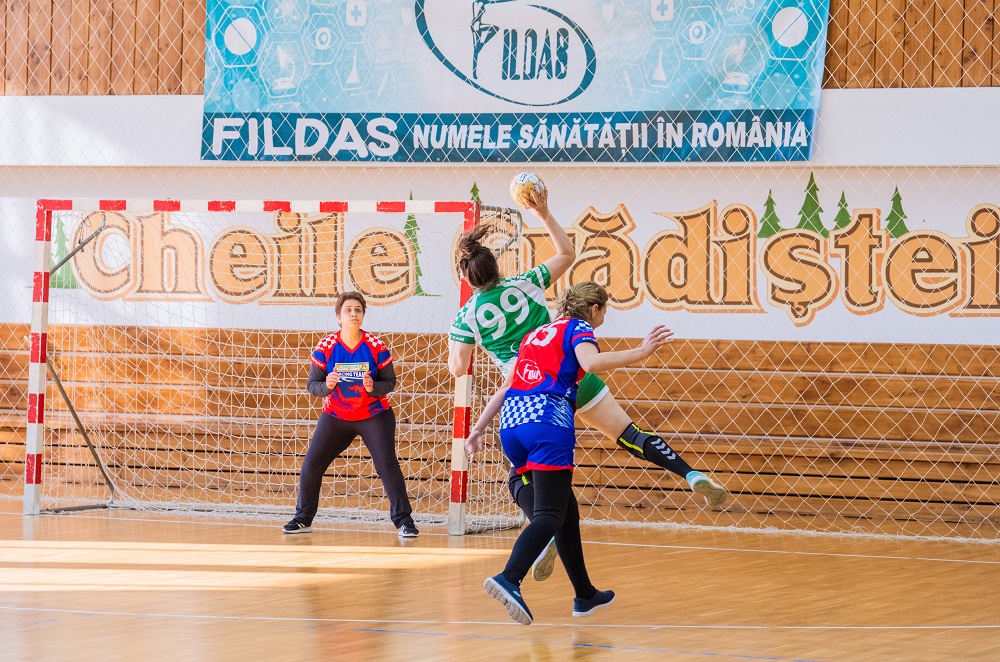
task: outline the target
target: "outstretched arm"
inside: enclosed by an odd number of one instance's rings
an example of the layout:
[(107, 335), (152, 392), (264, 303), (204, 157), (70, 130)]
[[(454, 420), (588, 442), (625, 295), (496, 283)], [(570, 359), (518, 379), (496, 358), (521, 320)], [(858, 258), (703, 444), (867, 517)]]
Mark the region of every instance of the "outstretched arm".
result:
[(544, 262), (550, 274), (553, 283), (561, 277), (572, 265), (576, 258), (575, 249), (571, 240), (565, 230), (551, 214), (548, 204), (548, 193), (547, 189), (540, 192), (532, 192), (529, 196), (525, 208), (540, 219), (553, 241), (556, 254)]
[(588, 342), (580, 343), (574, 350), (581, 367), (587, 372), (600, 372), (623, 367), (645, 359), (655, 353), (658, 348), (673, 340), (673, 332), (664, 325), (656, 325), (647, 335), (640, 346), (633, 349), (601, 353), (595, 344)]

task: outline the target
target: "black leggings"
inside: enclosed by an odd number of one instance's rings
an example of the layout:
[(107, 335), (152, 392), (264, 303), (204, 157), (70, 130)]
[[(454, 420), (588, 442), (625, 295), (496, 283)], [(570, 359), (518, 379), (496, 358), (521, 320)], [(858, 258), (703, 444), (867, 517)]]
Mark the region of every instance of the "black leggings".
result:
[(591, 599), (597, 591), (590, 581), (584, 561), (580, 531), (578, 503), (572, 489), (572, 472), (568, 470), (536, 471), (525, 473), (527, 481), (534, 489), (521, 489), (516, 496), (522, 508), (529, 508), (532, 514), (531, 521), (518, 537), (503, 573), (507, 580), (519, 585), (536, 559), (551, 539), (555, 537), (557, 550), (578, 598)]
[(412, 511), (395, 449), (395, 413), (390, 409), (367, 419), (356, 421), (346, 421), (324, 413), (320, 417), (302, 466), (295, 519), (310, 525), (316, 515), (323, 475), (333, 461), (360, 435), (369, 452), (390, 503), (390, 518), (397, 528), (406, 523), (412, 523)]

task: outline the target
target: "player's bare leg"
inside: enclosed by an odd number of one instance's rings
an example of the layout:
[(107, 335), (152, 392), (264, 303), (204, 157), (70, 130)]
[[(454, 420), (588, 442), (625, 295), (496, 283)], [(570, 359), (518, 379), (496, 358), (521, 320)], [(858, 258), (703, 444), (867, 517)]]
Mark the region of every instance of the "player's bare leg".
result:
[(701, 472), (694, 469), (661, 438), (655, 434), (644, 430), (634, 423), (616, 400), (608, 393), (577, 415), (585, 424), (599, 431), (636, 457), (643, 459), (685, 478), (693, 491), (704, 498), (709, 508), (718, 509), (724, 505), (729, 495), (728, 491)]

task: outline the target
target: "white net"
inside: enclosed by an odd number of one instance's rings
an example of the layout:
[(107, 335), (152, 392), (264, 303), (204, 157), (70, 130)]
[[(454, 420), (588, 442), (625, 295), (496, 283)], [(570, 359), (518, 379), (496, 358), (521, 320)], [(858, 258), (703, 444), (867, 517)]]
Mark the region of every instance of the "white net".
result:
[[(98, 450), (123, 505), (273, 513), (289, 508), (319, 403), (304, 392), (304, 359), (331, 325), (330, 297), (341, 288), (358, 288), (373, 298), (366, 325), (386, 338), (399, 366), (400, 387), (393, 395), (399, 418), (399, 455), (418, 517), (440, 522), (448, 508), (454, 385), (447, 368), (446, 328), (459, 303), (453, 259), (459, 214), (299, 214), (58, 212), (54, 217), (53, 250), (56, 258), (105, 220), (103, 233), (52, 279), (50, 342), (54, 363)], [(614, 395), (637, 424), (658, 433), (694, 467), (707, 472), (733, 493), (723, 511), (707, 510), (682, 479), (630, 456), (596, 431), (581, 429), (576, 485), (587, 516), (602, 520), (995, 538), (997, 441), (996, 348), (973, 342), (994, 323), (988, 315), (965, 318), (952, 344), (922, 343), (899, 309), (886, 311), (898, 342), (870, 342), (863, 338), (887, 323), (870, 315), (830, 316), (825, 333), (843, 340), (764, 339), (759, 320), (735, 328), (716, 310), (693, 327), (676, 318), (680, 339), (645, 364), (605, 376)], [(712, 226), (717, 209), (672, 214), (666, 235), (628, 226), (626, 209), (596, 219), (592, 209), (577, 218), (571, 230), (580, 260), (555, 288), (594, 277), (618, 297), (604, 333), (606, 349), (634, 346), (654, 311), (704, 312), (692, 293), (711, 280), (712, 265), (687, 252), (685, 277), (662, 247), (692, 218), (703, 214)], [(50, 385), (45, 492), (47, 506), (66, 506), (108, 496), (99, 468)], [(332, 465), (324, 486), (323, 515), (380, 518), (386, 509), (380, 483), (360, 442)], [(472, 466), (469, 487), (470, 530), (516, 524), (519, 516), (506, 491), (507, 466), (494, 436), (485, 460)], [(485, 209), (496, 233), (487, 238), (508, 275), (544, 260), (553, 248), (541, 228), (521, 224), (519, 215)], [(752, 174), (745, 187), (774, 202), (801, 196), (804, 209), (827, 179), (822, 172), (799, 191)], [(730, 311), (782, 302), (770, 291), (796, 292), (773, 277), (730, 302)], [(474, 369), (474, 416), (500, 383), (497, 371), (480, 358)], [(787, 217), (788, 204), (766, 202), (745, 242), (759, 241), (768, 256), (765, 217)], [(904, 207), (898, 190), (916, 190), (914, 178), (883, 170), (881, 176), (894, 183), (886, 218)], [(969, 205), (980, 211), (967, 231), (988, 236), (999, 231), (993, 206)], [(846, 198), (870, 197), (872, 173), (841, 181)], [(784, 336), (795, 308), (791, 299), (765, 321)], [(970, 246), (979, 263), (993, 264), (972, 236), (957, 236), (951, 244)], [(671, 184), (696, 197), (702, 184), (676, 174)], [(991, 172), (961, 173), (973, 196)], [(936, 198), (940, 181), (916, 180)], [(802, 299), (806, 309), (824, 298), (815, 291)], [(739, 292), (736, 269), (721, 280)], [(906, 236), (905, 211), (891, 234)], [(253, 261), (252, 241), (261, 241), (260, 263)], [(844, 256), (839, 273), (847, 275), (853, 256)], [(687, 293), (667, 298), (670, 283)], [(723, 253), (738, 264), (739, 251)], [(820, 281), (803, 279), (807, 291)]]
[[(58, 257), (103, 225), (103, 230), (52, 277), (49, 344), (51, 361), (107, 472), (105, 477), (55, 388), (49, 387), (44, 507), (68, 507), (109, 498), (111, 481), (116, 505), (140, 508), (176, 508), (272, 515), (294, 508), (301, 463), (322, 404), (305, 391), (309, 357), (319, 341), (336, 327), (333, 305), (340, 291), (361, 291), (370, 305), (364, 327), (384, 339), (394, 357), (399, 386), (390, 396), (397, 418), (397, 451), (417, 521), (439, 521), (447, 514), (450, 492), (454, 383), (447, 366), (447, 327), (460, 302), (454, 270), (424, 266), (452, 264), (452, 245), (465, 220), (462, 213), (296, 213), (75, 211), (54, 213), (53, 250)], [(360, 439), (329, 467), (323, 491), (320, 517), (383, 518), (387, 508), (381, 482)], [(502, 454), (495, 450), (471, 472), (469, 495), (469, 527), (480, 529), (511, 524)]]

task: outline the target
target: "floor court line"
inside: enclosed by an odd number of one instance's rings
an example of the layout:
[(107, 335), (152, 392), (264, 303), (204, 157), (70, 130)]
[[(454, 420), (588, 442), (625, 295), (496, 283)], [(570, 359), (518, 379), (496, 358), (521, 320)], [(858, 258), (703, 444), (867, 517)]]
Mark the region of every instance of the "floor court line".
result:
[[(197, 620), (221, 620), (290, 623), (353, 624), (467, 626), (515, 626), (511, 621), (419, 620), (319, 618), (253, 616), (213, 614), (192, 614), (66, 609), (34, 607), (17, 607), (0, 605), (0, 611), (66, 614), (93, 616), (118, 616), (144, 618), (165, 618)], [(789, 630), (905, 631), (948, 630), (1000, 630), (1000, 624), (978, 625), (867, 625), (863, 626), (847, 625), (682, 625), (658, 624), (547, 623), (534, 621), (532, 627), (577, 630), (584, 629), (649, 630)]]
[[(452, 621), (448, 622), (416, 621), (382, 621), (343, 619), (311, 619), (227, 616), (217, 615), (200, 616), (196, 615), (146, 614), (127, 612), (26, 608), (11, 608), (0, 606), (0, 610), (59, 613), (87, 616), (131, 616), (139, 619), (152, 618), (176, 618), (191, 619), (267, 621), (285, 623), (321, 622), (323, 629), (381, 634), (516, 643), (538, 643), (547, 646), (565, 646), (571, 648), (597, 649), (610, 651), (670, 654), (697, 657), (709, 657), (719, 660), (761, 660), (771, 662), (820, 662), (805, 658), (791, 658), (745, 654), (689, 650), (565, 641), (455, 633), (447, 633), (393, 628), (361, 627), (335, 627), (332, 623), (346, 624), (357, 623), (382, 623), (444, 625), (500, 626), (519, 629), (523, 627), (510, 622)], [(544, 628), (567, 628), (578, 631), (581, 626), (571, 626), (556, 624), (541, 624), (536, 622), (534, 625)], [(754, 626), (757, 631), (767, 627)], [(49, 620), (41, 622), (57, 622)]]
[[(608, 541), (593, 541), (583, 540), (584, 546), (607, 546), (687, 551), (707, 551), (752, 554), (772, 554), (814, 556), (833, 558), (863, 558), (877, 560), (893, 560), (991, 565), (1000, 565), (1000, 561), (973, 559), (952, 559), (936, 557), (866, 554), (851, 554), (835, 552), (765, 549), (750, 549), (738, 547), (679, 545)], [(210, 524), (214, 526), (250, 527), (280, 530), (280, 526), (270, 522), (248, 522), (202, 519), (200, 515), (187, 519), (149, 519), (142, 517), (123, 517), (115, 515), (116, 520), (173, 524)], [(811, 533), (807, 536), (795, 531), (743, 530), (739, 532), (754, 535), (779, 535), (800, 538), (812, 537)], [(393, 533), (386, 528), (358, 528), (352, 523), (347, 523), (353, 531), (361, 533)], [(873, 538), (878, 540), (919, 543), (942, 541), (919, 538)], [(93, 514), (73, 513), (60, 513), (59, 517), (70, 517), (82, 519), (107, 519)], [(449, 538), (449, 533), (421, 532), (421, 537)], [(678, 526), (677, 531), (712, 531), (707, 527), (687, 528)], [(316, 532), (335, 532), (334, 528), (315, 527)], [(991, 547), (997, 543), (990, 541), (973, 541)], [(851, 536), (845, 534), (831, 537), (850, 540)], [(17, 513), (0, 513), (0, 516), (5, 515), (25, 517)], [(511, 535), (501, 536), (511, 539), (515, 537), (512, 530)], [(602, 526), (598, 521), (589, 524)], [(947, 540), (942, 542), (959, 542)], [(112, 511), (101, 511), (106, 514)]]

